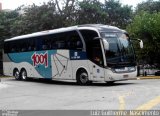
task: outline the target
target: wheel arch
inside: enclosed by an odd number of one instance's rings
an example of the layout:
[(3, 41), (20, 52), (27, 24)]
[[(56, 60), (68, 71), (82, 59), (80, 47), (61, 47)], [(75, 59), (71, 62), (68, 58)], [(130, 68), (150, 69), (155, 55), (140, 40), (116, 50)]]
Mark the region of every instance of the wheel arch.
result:
[(24, 70), (27, 71), (23, 66), (20, 71), (20, 72)]
[[(87, 68), (83, 67), (79, 67), (76, 71), (76, 76), (75, 74), (77, 80), (78, 73), (83, 70), (84, 71), (86, 71), (88, 75), (88, 77), (90, 77), (89, 70), (88, 72)], [(89, 80), (91, 79), (89, 78), (88, 78)]]

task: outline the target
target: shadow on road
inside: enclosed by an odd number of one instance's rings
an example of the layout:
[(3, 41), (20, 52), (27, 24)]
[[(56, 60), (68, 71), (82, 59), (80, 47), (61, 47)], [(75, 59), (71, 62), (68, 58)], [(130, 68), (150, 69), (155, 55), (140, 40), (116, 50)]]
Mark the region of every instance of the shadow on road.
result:
[[(29, 79), (26, 81), (21, 81), (24, 82), (31, 82), (38, 83), (47, 84), (60, 85), (64, 85), (77, 86), (81, 86), (83, 85), (78, 85), (76, 82), (64, 81), (51, 80), (41, 79)], [(88, 85), (85, 86), (98, 86), (103, 87), (104, 85), (104, 87), (108, 86), (106, 87), (115, 86), (123, 86), (127, 85), (138, 84), (134, 82), (129, 81), (131, 82), (123, 81), (118, 81), (112, 84), (106, 83), (99, 83), (95, 82), (94, 84), (94, 82)], [(13, 78), (8, 78), (7, 81), (18, 81), (20, 80), (16, 80)]]

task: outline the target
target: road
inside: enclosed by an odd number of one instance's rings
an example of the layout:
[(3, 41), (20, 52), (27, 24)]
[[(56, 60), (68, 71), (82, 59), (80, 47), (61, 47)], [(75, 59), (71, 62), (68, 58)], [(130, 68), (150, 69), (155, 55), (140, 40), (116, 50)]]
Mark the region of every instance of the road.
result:
[(94, 83), (88, 86), (80, 86), (73, 82), (65, 82), (51, 81), (51, 82), (35, 80), (25, 81), (18, 81), (13, 78), (2, 78), (0, 84), (0, 109), (27, 110), (95, 110), (151, 110), (160, 110), (160, 80), (156, 79), (140, 80), (133, 80), (117, 82), (112, 85), (108, 85), (105, 83)]

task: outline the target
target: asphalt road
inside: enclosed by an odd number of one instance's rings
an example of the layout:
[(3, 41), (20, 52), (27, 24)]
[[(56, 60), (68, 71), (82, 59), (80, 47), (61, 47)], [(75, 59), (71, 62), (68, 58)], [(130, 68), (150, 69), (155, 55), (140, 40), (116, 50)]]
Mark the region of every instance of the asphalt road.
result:
[(80, 86), (73, 82), (64, 82), (50, 81), (52, 82), (34, 80), (26, 81), (18, 81), (13, 78), (2, 78), (0, 84), (0, 109), (2, 110), (6, 109), (19, 110), (160, 110), (160, 80), (156, 79), (139, 80), (133, 80), (117, 82), (112, 85), (108, 85), (105, 83), (94, 83), (88, 86)]

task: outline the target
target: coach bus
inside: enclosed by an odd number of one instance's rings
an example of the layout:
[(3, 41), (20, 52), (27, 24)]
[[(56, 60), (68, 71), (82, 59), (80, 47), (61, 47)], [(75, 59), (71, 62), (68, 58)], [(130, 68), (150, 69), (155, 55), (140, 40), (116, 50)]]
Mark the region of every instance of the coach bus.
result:
[(116, 81), (127, 80), (132, 78), (136, 78), (137, 72), (135, 55), (131, 40), (130, 40), (129, 36), (125, 31), (120, 29), (116, 27), (106, 25), (98, 24), (85, 24), (87, 25), (82, 25), (50, 30), (19, 36), (4, 40), (4, 53), (3, 57), (4, 75), (10, 76), (14, 76), (18, 80), (25, 80), (29, 78), (39, 78), (55, 80), (76, 80), (78, 84), (85, 85), (91, 82), (100, 81), (111, 83)]

